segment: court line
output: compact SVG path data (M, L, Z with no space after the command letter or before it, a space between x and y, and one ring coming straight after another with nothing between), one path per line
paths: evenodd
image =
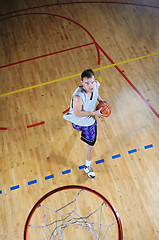
M138 95L147 105L155 115L159 118L159 115L156 110L155 110L138 90L135 86L126 76L119 68L114 62L100 46L95 40L94 38L89 31L80 24L71 19L70 19L66 17L55 14L47 13L23 13L25 14L15 15L4 19L0 19L0 21L6 20L6 19L19 16L30 15L34 14L49 15L56 17L59 17L69 21L77 25L83 29L91 38L93 42L95 45L97 51L98 59L98 64L100 64L100 50L104 55L108 60L109 60L111 64L115 64L114 66L116 69L123 77L127 82L134 90ZM150 54L142 57L136 58L134 59L139 59L148 56L152 55ZM129 61L132 61L131 58ZM99 68L96 70L95 71L99 70ZM153 55L156 54L155 52ZM126 61L128 62L128 60ZM103 70L103 67L102 68Z
M157 113L157 112L150 104L147 100L139 91L135 86L120 69L114 62L101 47L98 45L99 48L106 58L110 61L112 65L115 64L114 66L118 72L119 72L129 85L133 88L136 93L147 105L156 116L158 119L159 117L159 113ZM142 59L142 58L158 54L159 52L155 52L157 53L154 53L140 57L134 58L134 60ZM129 62L133 60L131 59L124 62Z
M48 180L54 178L54 174L52 174L48 176L45 176L45 180Z
M101 77L98 77L100 83L104 82L103 81Z
M121 157L121 154L116 154L118 155L114 155L113 154L112 159L115 159Z
M63 113L63 114L67 113L70 109L70 107L61 113Z
M137 5L141 6L150 7L159 8L159 7L145 5L137 4L125 3L121 3L117 2L114 4L122 4ZM135 60L150 56L158 54L157 52L156 54L152 54L141 57L134 59ZM145 150L146 149L154 146L152 144L150 145L145 146ZM122 61L121 63L117 63L112 65L113 66L120 65L118 64L123 64ZM126 63L134 60L132 59L133 60L129 60L126 62L127 61L123 62ZM115 3L113 2L105 2L106 3ZM52 81L49 83L56 81L56 80ZM13 92L10 94L15 93L15 91ZM110 67L111 67L111 65L107 66ZM1 194L3 192L1 191L0 191ZM78 3L82 3L84 2L80 2ZM96 2L96 3L100 3L100 2ZM34 88L33 86L30 88ZM22 90L20 92L24 90L22 88ZM81 74L76 75L78 76ZM101 3L105 3L103 2L101 2ZM92 3L94 2L89 2ZM98 69L101 70L103 69ZM64 80L64 79L60 79L63 80ZM40 85L42 86L41 83ZM37 84L36 86L38 87ZM84 3L86 3L85 1ZM69 78L71 78L70 76ZM66 79L68 78L64 78ZM47 84L49 84L48 82ZM25 90L27 90L26 88ZM8 93L7 95L9 95ZM0 96L1 98L1 94Z
M138 149L131 149L133 150L129 150L128 153L131 154L138 151L136 150Z
M99 164L104 162L104 159L99 160L95 161L96 164Z
M79 165L79 170L84 168L85 166L86 165L81 165L80 167Z
M69 170L62 171L62 175L63 175L67 174L71 172L71 169L67 169Z
M0 127L0 130L7 130L9 128L5 127Z
M35 60L46 57L54 55L68 51L69 51L83 47L84 47L95 44L96 43L87 43L89 44L85 44L70 48L58 51L52 53L46 54L31 58L26 59L16 62L15 62L8 64L0 66L0 69L12 66L23 63L28 62L34 60Z
M28 90L39 87L43 86L57 82L68 79L76 77L81 75L81 73L77 73L79 74L76 74L68 76L61 78L46 82L39 84L24 88L10 92L6 93L0 95L0 98L6 96L17 93ZM159 53L159 52L154 52L156 53L153 53L139 57L134 58L123 61L116 63L108 65L98 68L97 68L93 70L94 72L97 71L103 70L111 67L116 66L138 60L152 56L158 55Z
M52 7L58 5L67 5L71 4L69 5L78 4L91 4L89 3L94 4L92 3L97 4L110 4L127 5L134 6L145 7L157 9L159 9L159 6L148 5L142 4L133 3L121 2L114 2L106 1L108 2L104 1L83 1L79 2L77 1L75 2L69 2L61 3L49 4L37 6L32 7L28 8L21 9L14 11L6 13L0 14L0 17L7 16L5 15L13 14L19 12L31 10L36 9L47 7Z
M28 185L31 185L37 183L37 182L36 178L35 180L30 181L29 180Z
M12 191L20 188L20 186L19 185L15 185L17 186L10 187L11 192Z
M147 57L154 56L159 54L159 52L154 52L156 53L153 53L139 57L134 58L123 61L116 63L115 63L105 66L95 69L93 70L96 71L97 71L105 69L110 67L117 66L123 64L128 63L132 61L139 60Z
M66 20L75 24L85 31L90 37L95 45L97 51L98 61L98 65L100 65L100 54L98 45L95 40L93 36L91 34L87 29L77 22L71 19L64 16L63 16L56 14L49 13L45 13L39 12L41 13L35 12L33 13L25 13L17 15L12 16L2 19L0 19L0 21L3 21L11 18L24 16L31 15L44 15L57 17L62 18Z
M153 147L153 145L152 144L144 146L145 149L148 149Z
M42 121L42 122L31 125L27 125L27 128L29 128L37 126L44 124L45 124L45 121Z
M19 187L21 186L18 185L10 187L10 191L15 190L21 188ZM52 175L45 176L45 180L53 179L54 178L54 174L50 174ZM37 183L37 180L36 179L28 182L28 186ZM69 169L64 171L63 170L62 175L64 175L70 173L71 173L71 169ZM153 147L153 144L151 144L144 146L145 151L147 149L149 149ZM113 154L112 159L116 159L117 158L122 157L121 154L116 154L118 155L114 155ZM104 159L101 159L94 162L97 164L99 164L105 162ZM135 149L128 151L129 155L131 153L137 152L138 151L133 151L137 149ZM85 166L86 165L82 165L78 167L79 169L80 170L84 168ZM3 192L1 188L0 190L0 194L3 194Z

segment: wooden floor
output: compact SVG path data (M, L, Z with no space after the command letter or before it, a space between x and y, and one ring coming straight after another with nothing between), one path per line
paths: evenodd
M159 97L158 67L159 55L154 53L159 52L159 2L154 0L127 0L117 3L88 3L63 0L46 0L32 1L16 0L12 1L2 0L0 10L0 145L0 240L22 239L26 219L33 205L45 194L53 189L66 185L83 185L98 191L106 197L118 212L122 221L124 240L159 240ZM70 123L63 119L63 112L68 109L72 94L80 82L80 73L87 68L94 69L97 79L101 82L100 93L101 97L110 103L112 110L110 117L104 120L98 119L98 136L93 155L93 168L96 174L96 180L88 179L83 170L78 167L85 164L84 145L80 138L80 133L74 131ZM104 162L98 164L94 162L104 158ZM54 178L46 180L44 178L54 174ZM72 171L65 174L61 173L70 169ZM67 239L80 239L75 236ZM112 64L125 62L116 66ZM93 198L88 200L93 204ZM87 239L82 234L81 239ZM38 239L35 235L33 239Z

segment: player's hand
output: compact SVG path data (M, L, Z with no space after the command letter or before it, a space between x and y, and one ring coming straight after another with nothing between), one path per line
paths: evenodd
M106 115L101 113L100 111L102 108L99 109L99 110L95 111L95 116L97 116L99 118L106 118L108 116Z

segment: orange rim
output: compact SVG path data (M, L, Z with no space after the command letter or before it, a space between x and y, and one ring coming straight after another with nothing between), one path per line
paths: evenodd
M110 203L103 195L96 191L90 188L84 186L76 185L67 185L69 186L65 186L57 188L51 191L46 194L40 199L37 202L33 207L29 214L25 224L24 233L24 240L27 240L28 230L29 224L33 215L35 211L44 200L50 196L60 191L66 190L69 189L79 189L88 191L95 194L97 196L101 198L110 208L111 209L116 220L118 231L118 240L123 240L123 234L121 221L119 216L117 212Z

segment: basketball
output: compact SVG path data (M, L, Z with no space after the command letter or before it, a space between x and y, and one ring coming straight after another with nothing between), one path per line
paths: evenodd
M103 108L99 111L103 114L108 116L107 117L111 114L111 106L106 102L101 102L96 106L96 110L100 110L98 109Z

